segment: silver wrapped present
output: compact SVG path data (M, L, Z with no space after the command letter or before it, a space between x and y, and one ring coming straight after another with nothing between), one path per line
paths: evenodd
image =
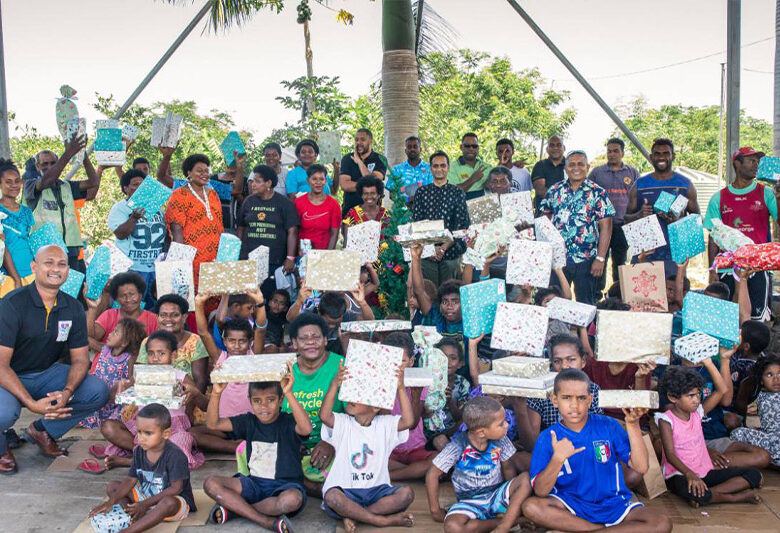
M157 117L153 118L152 127L152 131L150 141L151 146L156 149L160 146L172 148L176 147L180 139L183 121L183 116L174 114L169 111L166 117Z
M550 361L546 358L516 356L511 356L503 358L497 359L492 362L492 372L496 375L529 378L533 378L545 376L550 372Z
M669 364L673 314L665 313L618 311L607 311L601 310L597 313L596 354L596 359L600 361L615 362L644 362L653 360L660 364Z
M257 262L245 260L241 261L207 262L200 264L199 292L211 294L243 294L250 290L258 288L257 279Z
M282 353L276 354L241 355L228 357L222 364L220 368L211 372L211 382L216 383L242 383L272 381L280 381L287 372L287 363L296 361L297 353Z
M539 357L543 356L546 333L548 328L549 314L547 308L537 306L504 302L498 304L491 337L491 348L528 353L533 356Z
M674 352L680 357L692 363L697 364L708 358L717 356L719 352L719 340L702 332L697 331L676 339L674 343Z
M484 224L489 223L501 217L502 213L498 195L494 194L485 194L483 196L471 199L466 201L468 213L472 224Z
M547 305L550 319L556 319L568 324L585 327L592 323L595 318L597 310L595 306L585 304L564 298L560 297L554 297Z
M162 398L146 396L140 396L135 394L135 387L131 387L116 395L115 402L120 405L135 405L141 407L154 403L160 404L169 409L178 409L182 407L185 397L184 395L177 395L171 398Z
M566 245L564 240L560 233L550 220L545 215L534 219L534 230L537 241L550 243L553 249L552 264L552 268L563 268L566 264Z
M498 374L494 369L490 371L479 375L479 382L481 385L502 386L519 388L538 389L548 389L553 386L557 372L548 372L542 375L534 377L526 377L510 376Z
M176 376L176 371L172 365L163 365L137 364L134 367L134 379L136 384L147 385L173 385L178 383Z
M609 390L601 389L599 392L599 399L598 403L600 408L637 408L658 409L659 405L659 397L657 391L639 390Z
M165 257L165 261L185 261L193 263L198 250L192 246L176 242L171 242L169 249Z
M357 290L359 284L360 268L362 264L362 255L358 252L342 250L325 250L313 249L307 255L306 278L305 285L313 289L326 291L352 291Z
M248 259L257 263L257 283L259 287L269 276L269 257L270 249L266 246L261 245L249 253L247 257Z
M670 211L675 217L679 217L686 210L689 201L687 197L682 195L678 194L672 203L670 207Z
M393 331L411 331L412 326L410 321L396 320L370 320L360 321L342 322L340 327L341 331L355 333L367 333Z
M403 348L351 339L348 345L345 363L347 375L339 390L338 399L344 402L352 402L387 409L393 408L398 388L397 370L402 361L403 355Z
M191 309L194 309L194 292L193 263L186 261L167 261L155 262L156 284L158 297L167 294L178 294L187 300Z
M553 388L545 389L538 389L514 387L497 385L482 385L481 388L483 393L487 395L491 394L494 395L529 398L542 399L547 399L552 392Z
M146 397L164 399L173 399L179 392L177 385L147 385L136 383L134 389L135 395L141 397Z
M433 387L433 375L430 368L411 367L413 368L404 368L404 387Z

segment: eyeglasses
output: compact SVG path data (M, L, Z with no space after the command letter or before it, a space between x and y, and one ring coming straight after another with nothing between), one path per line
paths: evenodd
M477 149L480 146L477 144L463 144L461 145L465 148Z

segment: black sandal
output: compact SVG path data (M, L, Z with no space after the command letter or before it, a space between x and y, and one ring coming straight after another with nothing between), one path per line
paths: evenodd
M294 533L292 526L289 520L285 515L281 515L273 524L273 531L280 533Z
M223 524L232 518L232 512L229 512L225 507L218 504L215 504L212 508L209 513L209 517L208 522L214 524L220 525ZM217 519L217 512L221 513L220 519Z

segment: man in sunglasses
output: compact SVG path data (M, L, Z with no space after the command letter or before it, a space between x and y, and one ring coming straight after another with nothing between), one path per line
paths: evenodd
M463 155L452 162L448 175L448 182L460 188L466 195L466 199L471 199L484 195L484 184L488 174L490 167L485 161L478 157L479 151L479 142L476 133L467 133L462 138L460 147Z

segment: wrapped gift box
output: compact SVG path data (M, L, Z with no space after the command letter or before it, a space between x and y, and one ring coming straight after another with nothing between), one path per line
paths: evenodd
M65 138L68 143L74 136L81 137L86 137L86 120L77 116L67 119L66 126L66 134ZM86 154L86 147L80 150L76 155L71 158L70 162L73 164L82 164L83 161Z
M134 392L137 397L152 397L162 399L171 399L177 396L177 385L145 385L136 383L134 387Z
M412 247L420 245L433 244L443 244L451 242L453 240L451 232L446 229L442 231L437 230L433 231L417 232L407 235L402 235L399 229L399 234L394 236L394 238L402 247Z
M272 381L281 381L284 375L288 373L287 362L295 362L297 353L281 353L279 354L266 354L231 356L226 359L218 370L214 370L211 374L211 382L216 383L242 383Z
M404 369L404 387L431 387L433 384L433 375L430 368L426 368L413 367Z
M698 331L716 338L724 345L728 347L739 343L740 330L739 317L739 307L737 303L711 297L691 291L685 295L682 312L683 318L683 335Z
M248 260L257 262L257 283L260 287L264 281L269 277L269 257L270 249L266 246L259 246L248 254Z
M174 385L178 383L176 376L176 371L172 365L161 365L137 364L133 366L134 372L134 379L136 384L147 385Z
M771 156L764 156L759 161L758 169L756 177L759 180L771 183L775 183L780 181L780 158Z
M233 262L239 260L241 248L241 240L235 235L228 233L222 233L219 242L216 262Z
M466 230L460 230L459 232L467 242L471 239L475 240L473 247L467 248L462 257L462 263L469 264L481 270L487 258L497 253L500 247L508 245L512 239L519 236L513 220L507 217L504 216L487 224L472 225ZM505 248L502 254L506 254Z
M666 214L671 211L671 207L676 198L676 196L666 191L661 191L656 201L653 205L653 212L658 213Z
M528 285L548 288L552 269L553 246L549 243L540 241L532 241L524 239L513 239L509 245L508 257L506 271L506 282L519 285Z
M399 232L400 233L402 227L406 229L408 233L418 233L432 231L445 231L444 220L421 220L398 226Z
M122 150L114 151L109 151L95 150L93 153L94 158L97 165L106 167L111 166L123 166L126 162L126 152L124 148ZM123 147L124 143L122 143Z
M158 298L165 294L178 294L187 300L191 309L194 309L194 294L193 263L185 261L164 261L155 263L156 282Z
M601 389L599 392L598 406L601 408L637 408L658 409L659 405L659 397L657 391L641 390L609 390Z
M379 246L381 235L381 223L374 220L348 227L346 245L344 249L361 253L363 264L368 263L372 263L377 260Z
M629 249L629 256L637 255L642 252L649 251L665 246L666 242L660 223L656 215L651 215L640 219L622 226L623 230Z
M113 277L118 274L126 272L131 269L133 265L133 261L111 241L107 240L100 245L107 247L110 253L110 275Z
M528 378L533 378L545 376L550 372L550 362L547 358L516 356L511 356L493 360L492 365L492 371L495 375ZM522 304L512 304L516 306Z
M360 267L362 263L362 257L360 253L346 250L315 250L310 251L307 255L307 267L306 285L316 290L345 291L352 291L357 289L359 283Z
M466 202L471 224L482 224L494 221L502 216L502 211L498 195L492 194L486 194L480 197L467 200Z
M128 206L132 209L144 208L145 218L149 219L155 215L169 199L172 193L171 189L167 187L152 177L147 176L133 194L128 201Z
M160 146L173 148L176 147L180 139L183 120L182 115L176 115L169 111L166 117L157 117L153 119L152 126L152 132L150 140L150 145L155 149Z
M770 242L759 244L750 244L742 246L734 252L727 252L717 255L712 265L718 270L736 267L744 270L765 271L771 271L780 269L780 243L776 242Z
M497 385L488 385L486 384L481 386L482 392L487 395L495 395L526 398L545 399L549 397L553 390L552 388L546 389L541 389L525 388Z
M108 512L96 514L90 518L90 523L95 533L119 533L129 527L131 521L131 517L119 504L115 504Z
M672 203L670 208L670 212L676 217L680 216L684 213L687 208L689 200L686 196L680 195L678 194Z
M639 309L652 308L665 312L668 310L664 264L660 262L644 262L646 263L629 264L619 266L619 280L622 300L627 304Z
M537 306L502 302L498 304L491 340L491 348L503 349L511 351L525 352L533 356L541 357L543 355L545 338L548 326L549 314L547 308Z
M718 339L704 333L697 331L676 339L674 343L674 350L676 355L692 363L697 364L708 358L716 357L719 352L719 343Z
M101 296L101 294L111 276L111 252L107 246L100 246L95 251L86 270L86 298L94 300L98 300Z
M393 409L398 388L397 370L402 361L404 352L402 348L367 342L355 339L351 339L348 345L345 363L347 374L340 388L338 396L340 401L358 403L384 409Z
M81 292L82 286L85 278L85 274L74 269L69 269L69 274L64 284L59 287L61 291L73 297L78 299L78 297Z
M431 257L435 255L435 245L431 244L427 244L423 246L421 258L427 258ZM410 263L412 258L411 257L411 250L406 247L402 247L402 251L405 262Z
M655 361L660 364L669 364L673 315L666 313L619 311L609 311L601 310L597 313L596 352L596 359L600 361L615 362L638 362Z
M368 320L364 321L360 321L342 322L340 327L341 331L355 333L368 333L394 331L410 331L412 328L411 322L403 320Z
M460 292L463 328L463 335L469 338L474 338L484 333L492 332L498 302L506 302L506 289L504 279L491 279L490 280L469 284L460 287Z
M585 327L592 323L595 318L597 308L594 306L559 297L555 297L546 306L549 312L550 319L556 319L572 325Z
M542 216L534 219L534 230L537 240L541 242L546 242L551 244L553 252L552 264L553 268L563 268L566 264L566 245L560 233L546 216Z
M704 232L701 216L697 214L691 214L667 226L672 260L679 264L706 251Z
M228 167L233 167L236 163L234 155L234 152L237 152L239 157L246 155L246 150L243 143L240 138L239 134L235 131L230 131L220 145L220 149Z
M165 261L185 261L193 263L198 250L192 246L175 242L171 242L169 249L165 257Z
M177 395L171 398L162 398L151 396L143 396L135 394L135 387L131 387L116 395L115 402L120 405L135 405L141 407L154 403L160 404L169 409L180 409L184 403L185 395Z
M523 191L521 192L503 194L499 197L501 208L502 216L506 217L519 223L534 224L534 218L533 205L530 191Z
M122 138L127 142L132 142L136 140L140 133L138 129L132 125L126 124L121 127L122 133Z
M28 238L28 241L33 257L36 255L38 250L43 247L49 245L56 245L62 248L67 253L67 247L63 238L56 225L50 222L47 222L31 232Z
M199 279L199 292L211 294L241 294L246 293L250 290L258 288L257 279L257 265L255 261L243 260L245 261L209 262L200 264Z
M542 389L546 390L553 386L557 372L548 372L542 375L534 377L527 377L509 376L498 374L493 370L479 375L479 383L483 385L504 386L508 387L534 389Z
M342 157L340 142L342 137L341 132L337 130L331 131L321 131L317 133L317 143L319 147L319 160L326 164L334 162L340 162Z
M737 229L728 226L723 223L721 219L711 219L712 229L710 232L710 236L720 250L732 252L738 250L741 246L753 244L752 239Z

